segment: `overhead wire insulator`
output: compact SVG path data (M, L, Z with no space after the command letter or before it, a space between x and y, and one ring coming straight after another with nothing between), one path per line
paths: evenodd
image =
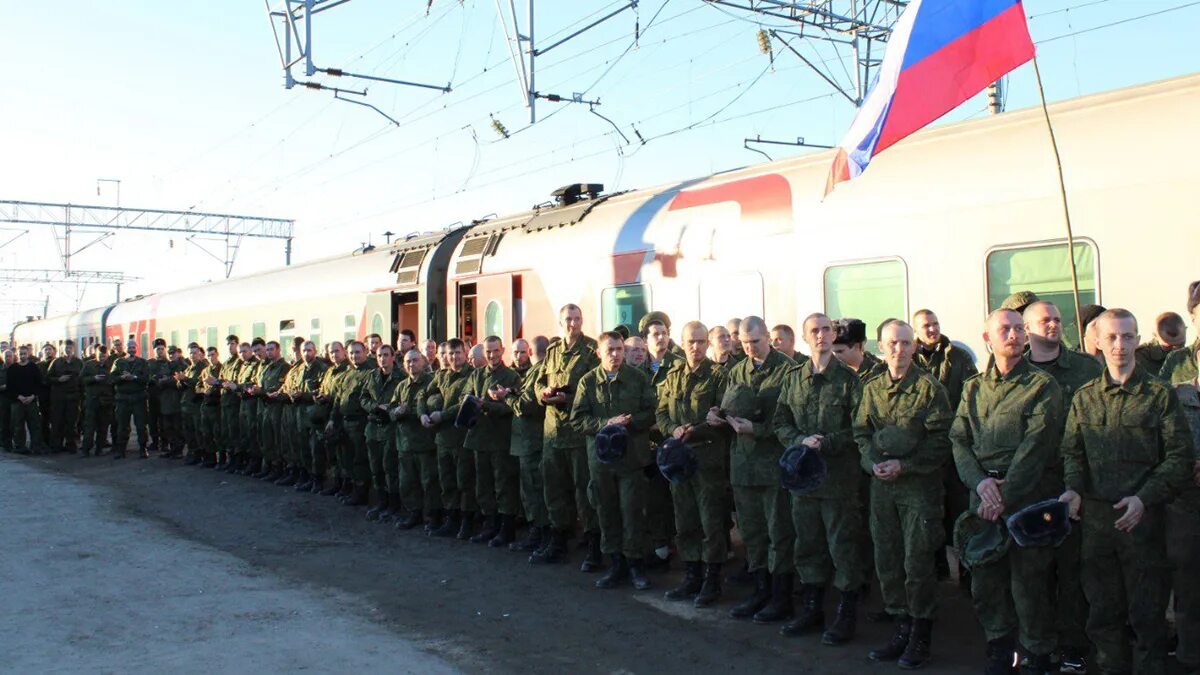
M495 130L497 134L506 139L510 137L510 133L502 122L501 122L490 115L491 119L491 127Z
M757 31L757 39L760 51L762 53L766 55L771 55L773 51L770 38L766 31L762 29Z

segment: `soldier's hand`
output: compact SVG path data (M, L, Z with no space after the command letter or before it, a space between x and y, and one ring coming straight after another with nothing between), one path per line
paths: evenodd
M981 505L977 510L977 514L980 518L994 523L999 518L1003 511L1003 506L990 506L986 503Z
M891 459L874 465L873 472L880 480L889 481L894 480L900 476L902 472L902 468L899 460Z
M327 432L331 432L334 428L334 424L332 420L326 423L325 427L325 431Z
M510 390L500 385L498 385L488 390L488 398L493 401L501 401L507 396Z
M672 433L672 437L678 440L683 440L687 435L690 431L691 428L690 425L679 425Z
M1122 499L1113 506L1114 510L1126 509L1125 514L1114 523L1115 528L1124 532L1132 532L1135 527L1139 524L1145 511L1145 507L1141 499L1136 496L1130 496Z
M821 435L815 434L807 437L801 440L801 444L811 449L819 451L821 450L821 442L823 438Z
M611 418L605 423L608 425L613 425L626 426L630 424L632 420L632 416L628 414L621 414L623 415L618 415Z
M1079 494L1072 490L1068 490L1060 496L1058 501L1067 503L1069 506L1069 519L1078 521L1081 504L1081 498Z
M977 485L976 492L981 498L984 505L991 507L1002 507L1003 503L1003 499L1000 490L1000 486L1004 484L1004 480L989 477L983 480Z
M420 419L421 425L427 428L434 426L431 420L429 415L421 415Z
M741 435L752 435L754 432L754 427L752 422L746 419L734 416L728 416L726 420L735 433Z
M1193 471L1193 482L1198 486L1200 486L1200 461L1194 462Z
M706 416L706 423L711 426L718 427L723 426L727 423L724 418L720 416L720 409L714 406L710 408Z
M57 378L58 382L65 382L69 381L70 377L69 375L65 375Z

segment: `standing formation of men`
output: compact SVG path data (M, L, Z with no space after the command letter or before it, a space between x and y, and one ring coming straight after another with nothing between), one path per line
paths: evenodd
M596 588L651 588L650 572L677 556L685 574L664 598L708 609L722 600L728 583L747 582L750 590L732 601L728 614L836 646L855 640L862 594L874 574L893 636L865 653L872 660L915 670L932 658L940 576L947 576L950 544L987 640L985 673L1088 673L1165 673L1168 654L1167 606L1173 596L1178 660L1185 668L1200 669L1200 420L1199 340L1185 347L1187 326L1178 314L1161 314L1143 345L1135 317L1123 309L1088 308L1086 352L1067 347L1060 309L1024 291L987 316L982 333L990 355L981 373L970 353L943 334L937 315L929 309L878 326L878 359L869 348L865 323L813 313L797 329L751 316L714 327L690 320L672 342L670 318L652 311L636 327L586 336L582 309L569 303L558 312L560 335L505 342L493 335L472 346L455 337L439 344L402 330L395 347L378 336L327 344L322 356L313 342L226 339L226 355L192 342L186 352L156 339L150 359L140 357L136 340L91 345L82 359L70 340L36 358L30 345L4 350L0 379L0 446L17 452L74 451L85 457L101 454L111 438L112 458L122 459L129 448L256 478L365 508L369 520L527 555L531 565L563 563L571 557L570 539L582 537L581 572L601 572ZM745 550L745 568L725 579L734 525ZM1188 289L1192 328L1200 330L1199 282ZM836 593L835 612L826 618L826 597Z

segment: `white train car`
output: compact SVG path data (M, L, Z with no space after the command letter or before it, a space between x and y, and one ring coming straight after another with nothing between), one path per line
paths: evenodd
M795 326L811 311L861 318L871 326L926 306L937 311L948 334L982 355L981 319L1014 290L1030 290L1059 304L1068 322L1074 321L1063 211L1049 134L1041 109L1028 109L923 131L879 156L865 175L822 199L831 153L814 154L643 190L607 195L590 186L574 186L557 204L395 244L386 250L344 256L118 304L107 317L105 335L215 344L230 332L244 336L343 338L377 331L392 340L405 327L425 338L458 335L474 342L491 333L507 338L555 333L557 308L571 301L583 307L587 333L635 323L651 308L668 312L679 326L693 316L711 324L750 314ZM1144 335L1158 312L1184 309L1185 288L1200 275L1195 259L1200 237L1188 195L1198 178L1193 113L1200 105L1200 77L1195 75L1054 104L1050 110L1060 146L1074 229L1081 302L1128 307L1142 319Z

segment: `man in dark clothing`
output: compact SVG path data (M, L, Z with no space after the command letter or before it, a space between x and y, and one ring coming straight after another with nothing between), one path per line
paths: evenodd
M7 369L6 391L11 401L10 416L13 433L13 448L15 452L25 454L41 452L42 446L42 424L38 396L42 383L42 375L37 363L32 360L29 346L22 346L19 350L19 362ZM26 446L26 429L29 437Z

